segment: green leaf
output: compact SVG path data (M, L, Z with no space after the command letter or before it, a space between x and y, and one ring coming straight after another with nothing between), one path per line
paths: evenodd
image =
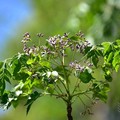
M87 55L87 58L89 58L95 55L95 50L93 49L89 51Z
M111 71L104 66L103 68L102 68L105 74L104 75L105 79L109 82L113 81L112 80Z
M1 62L0 60L0 70L3 66L4 62Z
M47 88L47 91L52 94L54 92L55 86L53 84L49 84Z
M120 39L117 40L113 43L119 46L118 47L120 46Z
M10 78L12 77L10 72L6 69L4 69L4 74Z
M29 65L35 62L34 61L33 59L32 59L28 59L27 64Z
M40 97L41 94L36 91L35 92L31 94L26 103L25 106L27 106L27 110L26 113L27 115L29 111L31 107L31 106L35 100L39 97Z
M94 79L90 73L89 73L87 69L86 70L80 73L79 73L78 77L83 83L87 83L91 81L93 79Z
M6 93L4 93L1 98L1 102L2 104L6 104L8 101L8 94Z
M14 98L11 102L12 106L15 108L18 106L19 102L19 100L14 100Z
M20 54L19 60L22 65L27 66L27 62L30 57L31 56L29 56L25 54Z
M108 97L107 92L110 90L109 85L108 83L104 83L102 82L101 84L95 83L94 82L92 86L93 86L92 92L93 90L93 98L98 98L103 101L106 102L107 100L107 95Z
M17 74L20 70L21 68L21 64L19 60L18 59L14 59L11 63L11 68L13 75Z
M5 81L6 81L11 84L10 79L9 80L8 76L4 75L4 77L3 77Z
M110 52L107 59L107 62L110 63L112 62L114 54L113 52Z
M2 96L5 90L6 84L5 83L4 76L0 81L0 83L3 85L0 85L0 92Z
M120 51L116 51L114 56L113 59L112 64L116 71L117 72L119 67L120 61Z
M84 51L86 55L90 50L91 50L92 46L86 46Z
M26 81L26 79L30 76L28 74L24 72L20 72L20 73L15 74L15 79L17 80L21 80Z
M103 56L102 50L98 49L96 51L96 55L101 56Z
M116 65L115 68L115 70L117 73L120 67L120 65Z
M43 66L48 67L46 68L50 68L50 62L46 61L40 61L40 65Z
M97 96L98 98L106 103L107 101L107 96L108 96L106 92L102 91L98 93Z
M108 83L105 83L103 87L103 90L106 92L110 91L110 87Z
M104 75L106 80L109 82L113 81L112 80L112 76L110 74L106 74Z
M111 52L112 48L112 46L110 42L103 42L102 44L104 48L103 54L106 55L107 55Z
M97 65L99 61L98 57L95 55L93 56L92 57L92 61L95 67L97 67Z
M27 107L26 113L27 115L33 103L29 104Z

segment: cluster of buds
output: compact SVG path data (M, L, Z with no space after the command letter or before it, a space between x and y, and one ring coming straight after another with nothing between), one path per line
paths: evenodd
M24 43L23 51L27 54L25 55L30 55L31 53L35 53L39 50L38 49L35 45L31 47L27 47L26 43L25 45Z
M86 47L90 46L90 43L88 41L84 40L72 42L73 41L69 38L68 37L68 33L64 33L64 35L62 36L58 35L51 37L47 40L48 44L52 47L49 48L45 47L47 48L43 47L42 49L43 51L42 50L42 55L48 54L52 54L56 53L52 51L56 50L55 49L60 51L61 55L63 56L67 55L62 51L64 50L69 47L70 47L72 51L76 50L76 51L81 53L84 54L84 52L86 48ZM24 46L23 51L27 54L29 55L30 54L34 52L39 49L39 50L41 49L39 46L38 48L35 46L31 47L27 47L27 42L29 42L31 40L30 35L27 31L23 36L23 40L20 42L22 42ZM84 34L82 32L78 32L80 33L75 34L81 38L83 38ZM45 36L41 33L38 33L37 35L38 37L42 37Z
M21 41L23 44L23 50L26 54L27 55L31 55L29 54L34 53L38 51L38 48L34 45L31 47L27 47L27 42L29 42L31 40L30 35L27 31L23 36L23 40Z
M23 40L20 42L25 43L31 40L30 38L31 38L29 33L27 31L23 36Z
M86 48L86 47L90 46L90 43L89 42L85 40L86 41L80 42L82 43L71 44L70 47L72 50L72 51L76 50L81 53L84 53L84 51Z
M80 30L80 32L76 33L76 35L85 40L84 33L83 34Z
M37 33L38 38L39 37L43 37L45 35L41 33Z
M85 66L81 66L79 63L75 62L71 62L69 65L69 66L77 71L83 72L85 70Z
M55 46L57 44L58 40L56 36L52 37L51 36L48 40L48 42L51 46Z
M90 67L94 66L93 65L93 64L87 61L83 64L85 64L85 66L81 66L78 62L79 61L74 61L76 62L70 62L69 65L71 68L76 70L77 71L83 72L84 70L89 68L90 71ZM86 66L87 66L87 67L86 68Z
M56 53L52 51L47 47L45 46L41 46L41 51L42 49L41 55L44 56L47 54L47 55L54 54Z
M63 36L61 36L59 35L51 37L48 39L48 43L52 46L62 48L68 45L69 40L68 39L68 34L66 33L65 32Z

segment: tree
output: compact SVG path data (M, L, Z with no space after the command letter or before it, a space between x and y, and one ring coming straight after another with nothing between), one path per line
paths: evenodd
M116 72L119 70L120 60L120 40L116 40L115 42L104 42L98 45L91 45L84 37L82 31L72 36L65 32L63 36L59 35L47 38L45 45L41 45L40 40L44 35L41 33L36 34L39 38L38 44L30 46L29 44L32 40L30 35L28 32L24 34L22 42L23 44L23 53L19 53L10 58L0 62L0 98L1 104L5 110L12 106L17 107L21 100L26 101L25 105L27 108L27 113L28 113L34 101L40 97L48 95L55 97L64 101L67 107L67 116L68 120L73 120L72 113L72 105L75 101L77 97L82 102L85 106L85 104L81 97L85 96L91 100L94 105L95 99L99 99L106 102L107 98L107 93L110 89L109 84L112 80L112 71L115 70ZM94 74L98 68L102 70L103 80L99 80ZM82 114L93 114L88 106ZM9 83L11 85L6 85Z

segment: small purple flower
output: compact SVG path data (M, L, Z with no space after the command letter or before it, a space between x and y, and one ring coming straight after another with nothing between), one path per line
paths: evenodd
M70 62L69 66L72 68L75 68L75 63L74 62Z
M38 38L39 37L43 37L45 35L41 33L37 33Z
M25 37L30 38L30 34L27 32L22 36Z
M51 37L48 39L48 43L52 46L56 45L57 41L57 37L55 35L54 37Z

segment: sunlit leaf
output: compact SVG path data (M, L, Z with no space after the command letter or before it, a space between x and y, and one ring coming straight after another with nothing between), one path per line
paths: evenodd
M114 53L112 52L110 52L109 56L108 54L107 62L109 63L110 62L111 63L113 59Z
M115 54L112 62L113 68L114 66L117 72L119 67L120 61L120 51L119 51L115 52Z
M34 60L32 59L28 59L27 63L28 65L34 63Z
M119 47L120 47L120 39L117 40L113 43Z
M110 54L109 53L111 52L112 48L112 46L110 42L103 42L102 44L104 48L104 53L103 51L104 55Z
M50 68L50 63L47 61L42 61L41 60L40 65L44 66L48 68Z

